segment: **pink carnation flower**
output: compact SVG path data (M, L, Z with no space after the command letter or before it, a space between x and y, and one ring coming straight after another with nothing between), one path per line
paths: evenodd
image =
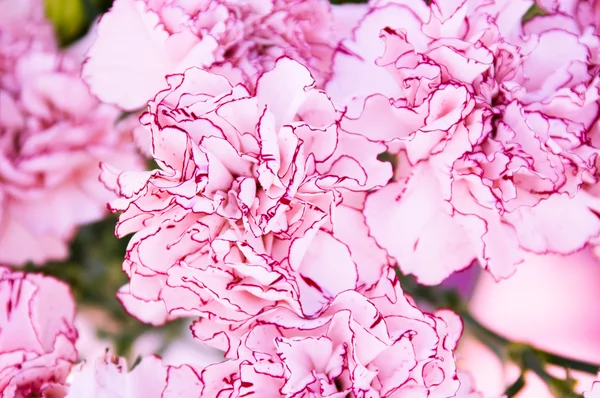
M443 398L454 397L459 387L453 353L463 328L458 317L450 311L442 311L434 315L424 314L410 304L398 288L398 284L384 278L375 291L370 292L368 298L355 291L346 291L338 295L317 319L304 319L281 307L265 312L252 321L253 324L243 336L234 359L207 367L201 374L204 385L201 397L242 397L246 396L277 397L391 397L422 396ZM226 340L228 332L216 335L212 338ZM205 328L201 321L196 330L205 333Z
M199 396L202 385L199 381L198 371L189 365L176 366L164 366L159 358L152 356L144 358L130 371L124 358L114 356L108 352L103 356L90 363L84 362L75 367L70 377L71 381L67 397L78 398L84 397L89 398L174 398Z
M475 4L458 1L433 2L428 6L422 2L376 1L336 57L334 75L328 87L336 99L349 105L342 127L346 130L367 135L374 141L385 141L399 163L394 182L368 197L365 213L372 235L398 262L404 272L415 274L422 283L435 284L477 260L497 278L509 277L521 261L519 248L539 253L569 253L580 249L600 233L600 222L594 213L600 209L598 201L582 189L595 184L597 149L589 145L587 133L598 112L598 79L589 65L591 33L584 37L563 29L552 19L536 18L521 29L521 18L531 1L500 1ZM356 80L353 69L368 77L356 89L348 82ZM392 208L392 212L381 212L381 208Z
M99 219L106 214L105 203L111 196L98 181L99 161L117 162L124 167L139 168L137 157L124 132L114 127L120 112L115 107L101 104L93 98L79 77L78 61L57 49L50 24L44 19L41 2L24 2L15 7L11 2L3 2L0 7L0 155L0 263L18 265L31 261L37 264L66 258L68 249L67 244L78 226Z
M116 230L118 237L136 232L130 241L124 267L132 282L120 291L120 298L130 312L144 321L160 324L170 316L202 316L228 323L241 322L273 306L286 306L306 316L314 316L342 290L368 288L378 280L387 262L386 254L368 235L361 211L366 190L385 185L391 175L390 166L375 159L384 147L338 128L339 115L324 92L313 88L314 82L306 68L286 57L258 80L255 97L242 85L232 86L224 77L197 69L169 77L169 89L159 93L142 119L152 135L151 151L160 168L149 172L115 172L107 166L102 178L108 186L117 188L121 198L111 203L111 209L123 211Z
M130 110L140 108L159 91L164 88L164 75L182 73L189 67L204 67L226 74L233 83L243 82L250 87L263 72L271 69L278 58L285 55L306 64L319 82L327 77L336 43L333 28L333 18L328 0L254 0L250 1L216 0L194 2L175 0L116 0L111 10L101 19L98 29L98 37L90 52L83 73L92 90L102 100Z
M93 363L83 363L72 373L69 397L162 398L189 396L200 397L241 397L253 395L263 397L353 397L399 397L412 396L478 398L479 394L474 391L470 378L464 373L457 374L453 352L462 331L460 319L454 313L444 310L433 315L423 313L411 304L399 288L398 282L391 270L375 287L363 295L354 291L341 292L317 318L306 319L284 307L268 309L247 322L244 329L211 332L203 318L193 329L197 336L213 345L224 343L232 359L210 365L202 369L186 365L165 367L157 357L145 358L129 372L125 360L107 354ZM241 338L231 339L238 332Z
M53 397L65 397L65 382L72 364L77 358L75 343L77 333L73 326L75 306L67 285L52 278L36 274L24 274L20 272L12 272L7 268L0 268L0 398L16 398L36 396Z

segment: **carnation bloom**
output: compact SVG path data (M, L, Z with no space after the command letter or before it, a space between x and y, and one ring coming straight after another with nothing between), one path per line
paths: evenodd
M191 2L180 0L116 0L111 10L100 20L97 39L90 52L84 70L84 76L94 92L104 101L116 104L125 109L136 109L141 107L159 91L164 88L164 75L182 73L189 67L200 66L226 74L233 83L244 82L250 87L263 72L271 69L277 58L285 55L306 64L319 82L327 77L336 43L333 28L333 19L329 2L324 0L254 0L250 1L216 0Z
M70 387L67 397L78 398L82 397L97 398L109 397L114 398L173 398L198 396L201 387L197 372L193 367L187 365L177 366L164 366L159 358L152 356L143 358L133 369L129 370L126 360L120 357L116 357L107 351L104 355L90 362L83 362L75 367L70 377Z
M203 316L230 324L241 322L273 306L285 306L304 316L314 316L343 289L367 289L378 280L387 262L386 254L369 236L361 213L365 191L385 184L391 176L390 165L375 159L385 147L338 128L339 115L324 92L314 88L314 82L307 68L288 58L281 58L272 71L265 73L257 82L256 95L250 95L243 85L233 85L224 77L194 68L168 79L170 88L158 94L141 120L151 133L151 152L160 168L147 172L116 172L107 166L102 178L107 185L116 188L121 198L111 203L111 209L123 211L115 233L120 237L136 231L129 244L123 268L132 280L119 294L128 311L146 322L162 323L170 316Z
M79 225L100 219L106 212L105 204L112 196L98 181L99 161L110 161L132 169L138 167L137 157L123 130L115 127L120 112L115 107L101 104L93 98L80 78L78 60L58 51L49 22L43 19L42 2L20 2L15 8L11 2L3 2L0 7L0 159L0 263L20 265L30 261L40 265L49 260L64 259L67 255L67 244ZM14 13L13 18L3 18Z
M73 326L75 306L67 285L52 278L36 274L24 274L20 272L12 272L4 267L0 269L0 398L16 398L36 396L53 397L65 396L65 382L72 364L77 358L75 343L77 333Z
M451 311L442 311L434 315L424 314L410 304L399 289L397 283L384 278L375 290L368 293L368 298L355 291L346 291L339 294L318 318L310 319L302 318L281 307L263 313L254 319L248 331L244 334L232 360L209 366L200 374L204 383L201 397L242 397L250 395L276 397L392 397L421 396L445 398L454 397L459 387L453 352L462 330L460 319ZM215 335L214 339L227 340L228 332ZM200 320L197 330L205 332Z
M384 1L373 2L370 10L336 56L334 74L328 88L337 100L349 105L342 127L348 131L365 134L375 141L385 141L398 163L394 182L369 196L364 212L372 235L397 261L405 273L413 273L422 283L437 284L453 272L464 268L476 259L498 279L510 276L522 259L519 248L538 253L569 253L580 249L600 233L600 222L594 213L600 209L597 199L582 189L595 184L597 149L589 144L588 131L597 116L598 80L589 66L591 35L582 36L560 28L557 20L536 18L521 28L521 17L532 3L528 1L500 1L490 2L432 1L430 7L422 2ZM370 77L355 89L349 82L355 81L354 69ZM380 51L372 45L378 40L382 39Z
M434 398L478 398L469 376L463 372L457 373L453 352L462 331L460 319L452 312L443 309L434 315L423 313L413 306L403 294L392 270L364 295L354 291L345 291L336 296L317 318L307 319L282 306L268 309L248 321L238 340L230 338L241 330L217 331L213 334L205 328L206 319L199 321L193 329L197 336L212 344L224 343L231 359L201 368L187 365L165 366L157 357L146 357L129 372L124 359L111 356L109 352L94 362L82 363L72 372L69 397L163 398L188 396L214 398L253 396L262 397L387 397L426 396Z

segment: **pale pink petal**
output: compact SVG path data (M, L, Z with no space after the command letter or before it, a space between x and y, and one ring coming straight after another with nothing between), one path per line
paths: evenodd
M67 397L113 398L174 398L189 394L197 394L203 386L198 372L194 367L187 365L176 367L163 365L160 359L154 356L145 357L130 371L127 362L124 358L113 356L108 350L104 356L100 357L89 363L82 362L72 373L72 380Z
M438 284L452 273L467 267L476 258L473 248L464 229L451 215L431 169L424 164L416 166L411 175L370 195L367 200L365 210L366 220L372 235L397 261L403 272L415 275L420 282L427 284Z
M168 53L169 47L167 41L169 35L160 22L159 16L147 9L145 3L140 0L117 0L107 14L103 16L98 25L96 41L90 50L83 71L84 78L90 85L92 92L104 101L116 104L129 111L140 108L156 93L166 86L165 76L174 72L179 59L170 57ZM177 44L186 45L185 41ZM201 62L207 58L200 58Z

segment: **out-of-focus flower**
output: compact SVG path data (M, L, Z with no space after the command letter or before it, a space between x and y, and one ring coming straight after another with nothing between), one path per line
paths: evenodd
M99 161L115 162L123 167L139 168L138 159L126 129L115 127L120 112L114 107L101 104L92 96L79 76L79 61L58 50L49 24L43 17L42 2L20 2L17 7L11 2L0 2L0 110L0 263L20 265L29 261L40 264L50 260L64 259L67 255L67 244L79 225L98 220L106 213L105 204L112 196L98 181Z
M169 74L182 73L189 67L203 67L225 75L234 83L244 82L250 88L262 73L271 69L279 57L288 56L301 62L308 67L319 82L327 78L337 41L333 29L334 24L329 2L324 0L254 0L250 1L214 0L195 2L175 0L116 0L112 9L100 20L97 40L90 51L83 75L94 93L103 100L129 110L140 108L165 86L164 77Z
M42 1L38 0L24 0L17 3L6 1L0 2L0 27L2 30L2 36L0 41L3 47L3 53L12 44L17 49L22 49L25 47L24 38L30 40L28 44L33 46L38 49L51 49L55 48L56 44L51 24L46 20ZM4 68L4 60L2 64Z
M77 360L75 345L77 333L73 326L75 306L67 285L55 279L37 274L24 274L20 272L12 272L7 268L0 268L0 398L16 398L36 396L51 397L63 397L66 392L65 382L73 362Z
M198 371L191 366L185 365L176 367L170 366L164 366L159 358L153 356L144 358L133 369L129 370L125 358L115 357L108 350L105 355L89 362L84 362L75 367L70 376L70 385L67 397L74 398L88 397L93 398L161 398L194 397L198 396L202 385L199 381Z
M366 135L374 141L385 141L398 162L394 183L370 195L366 203L365 213L372 235L398 262L404 272L414 274L424 284L437 284L453 272L464 268L476 260L498 279L510 277L522 259L519 248L539 253L570 253L581 249L600 233L600 222L595 214L600 204L584 189L595 184L597 149L591 145L587 134L598 113L598 81L589 57L593 34L579 35L565 29L555 20L538 17L521 28L521 18L531 1L500 1L492 2L432 1L430 7L422 2L376 1L356 29L352 40L345 41L335 60L334 75L328 86L335 99L349 106L342 126L345 130ZM357 71L366 77L361 85L354 85ZM380 36L381 47L372 46Z
M253 325L243 337L235 359L207 367L201 374L204 384L201 397L241 397L245 396L302 397L403 397L421 396L445 398L454 397L459 387L453 354L456 343L462 331L462 326L458 317L450 311L441 311L434 315L424 314L410 304L395 284L384 278L375 290L369 293L370 299L355 291L346 291L338 295L318 318L307 320L282 307L262 313L252 321ZM227 338L223 333L215 338ZM201 320L198 329L203 327Z
M528 343L540 349L570 358L595 363L600 357L600 316L595 310L600 295L597 288L600 278L600 261L594 256L591 247L568 256L523 253L525 260L516 275L498 284L488 273L482 273L471 300L470 309L474 317L486 327L513 341ZM505 388L516 380L520 372L516 367L504 367L485 347L476 347L472 342L466 341L465 352L460 344L457 353L457 363L460 368L471 372L477 385L488 396L500 395ZM536 398L551 395L547 385L532 372L527 372L526 387L518 396L524 398ZM578 381L576 388L578 393L591 387L593 376L574 371L568 375ZM551 374L561 378L565 377L564 368L548 369Z
M284 306L306 316L314 316L340 292L350 289L367 289L379 280L388 258L368 235L361 211L366 191L385 184L391 176L391 167L375 158L385 147L338 128L339 115L324 92L313 88L314 82L307 68L287 58L281 58L272 71L265 73L257 82L256 95L250 95L242 84L233 86L223 77L196 68L169 78L170 88L158 94L141 120L151 132L151 152L160 168L149 172L116 172L107 166L102 178L107 185L117 189L121 198L111 203L112 209L123 211L116 231L120 237L136 231L130 242L124 266L132 281L120 291L120 298L130 312L142 320L158 324L173 316L201 316L231 324L242 322L274 306Z

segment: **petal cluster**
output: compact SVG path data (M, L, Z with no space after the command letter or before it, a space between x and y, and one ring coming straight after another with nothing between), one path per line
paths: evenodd
M124 358L114 356L108 350L105 355L96 359L92 362L83 362L75 367L70 377L71 381L67 398L78 398L82 397L97 398L109 397L120 398L170 398L198 396L202 385L199 381L197 370L190 366L184 365L177 367L163 365L160 359L153 356L143 358L133 369L129 370L127 362Z
M69 374L71 366L77 359L75 344L77 333L73 326L75 306L67 285L52 278L36 274L26 274L11 271L7 268L0 268L0 354L0 398L16 398L36 396L53 397L64 397L66 393L66 379Z
M130 280L117 294L129 313L154 326L182 316L197 319L192 328L194 337L224 352L228 360L205 368L165 367L152 357L128 373L122 360L106 357L82 368L72 394L86 394L86 385L102 392L114 387L132 396L170 396L172 387L202 397L462 397L481 397L468 374L457 372L453 354L463 325L453 312L422 313L403 293L391 266L397 264L404 274L414 274L420 283L434 285L476 261L498 280L512 276L525 253L566 255L598 242L600 235L598 167L600 78L598 25L580 11L594 9L592 2L540 1L545 14L529 19L534 0L373 0L362 6L334 10L324 1L250 1L118 0L99 23L97 38L83 72L95 95L128 111L148 105L136 135L156 164L153 170L139 172L108 162L103 163L101 181L119 196L108 207L121 215L115 232L119 238L132 234L123 265ZM152 374L152 386L135 381Z
M589 30L578 30L565 23L566 16L546 15L522 24L521 20L532 1L465 2L461 1L404 2L399 1L371 1L370 8L355 30L352 38L343 42L334 62L334 75L327 88L337 101L349 104L341 126L347 131L364 134L374 141L385 141L397 164L394 182L368 197L365 213L372 235L398 262L404 272L415 274L422 283L437 284L452 273L477 261L498 279L510 276L522 260L519 249L540 253L569 253L581 249L600 234L600 222L596 214L600 202L589 191L596 183L597 147L593 144L591 131L598 114L599 82L594 61L598 38ZM360 85L353 85L357 72L367 77ZM393 209L391 214L379 211L383 206Z
M98 37L90 52L83 72L94 93L107 102L116 104L126 109L140 108L159 91L164 88L164 75L184 72L189 66L202 67L225 74L235 83L244 82L250 87L263 72L270 70L279 57L288 56L308 66L320 82L327 78L336 42L333 29L333 18L328 0L288 0L246 1L216 0L192 2L169 0L116 0L111 10L101 19L98 29Z
M391 271L364 295L354 291L341 292L317 318L307 319L284 307L268 309L247 322L238 344L230 347L231 359L201 368L189 365L165 366L158 357L145 357L130 370L125 359L113 356L110 352L92 362L83 362L75 367L69 377L70 383L68 397L168 398L185 396L206 397L243 397L247 396L284 397L403 397L423 396L444 398L455 397L480 397L473 391L468 375L456 371L453 351L462 332L461 320L452 312L444 310L431 314L421 312L404 296L394 275ZM217 331L212 335L201 339L211 344L230 339L233 332ZM205 319L193 326L194 332L206 333Z
M78 226L101 218L106 214L105 203L112 195L97 181L99 161L108 161L133 169L139 168L137 155L129 141L127 128L115 126L120 112L114 107L100 103L92 96L79 76L80 67L76 58L58 49L50 24L44 19L41 1L24 1L15 6L8 2L0 3L0 116L0 263L18 265L30 262L41 264L47 261L63 259L67 256L67 244Z
M315 316L334 297L344 290L369 288L378 280L388 262L385 252L370 238L361 212L367 190L384 185L391 176L391 166L376 159L385 147L339 129L339 113L324 92L314 88L314 82L307 68L288 58L280 58L272 71L266 73L256 82L256 95L251 95L243 84L232 85L225 77L194 68L168 78L170 88L158 94L141 119L151 137L150 152L160 168L147 172L119 172L106 166L101 179L119 192L120 198L111 203L111 209L122 211L117 228L119 237L135 231L129 244L124 267L132 282L121 290L120 298L131 313L144 321L159 324L174 316L201 316L229 323L241 322L273 306L284 306L306 316Z
M281 308L262 314L252 321L253 325L244 335L235 359L209 366L200 373L204 384L200 397L232 397L257 396L284 397L404 397L409 396L454 397L459 387L452 351L455 347L462 330L461 322L456 315L448 311L442 311L434 315L424 314L410 304L394 282L385 278L369 295L370 299L354 291L347 291L338 295L318 318L308 320Z

